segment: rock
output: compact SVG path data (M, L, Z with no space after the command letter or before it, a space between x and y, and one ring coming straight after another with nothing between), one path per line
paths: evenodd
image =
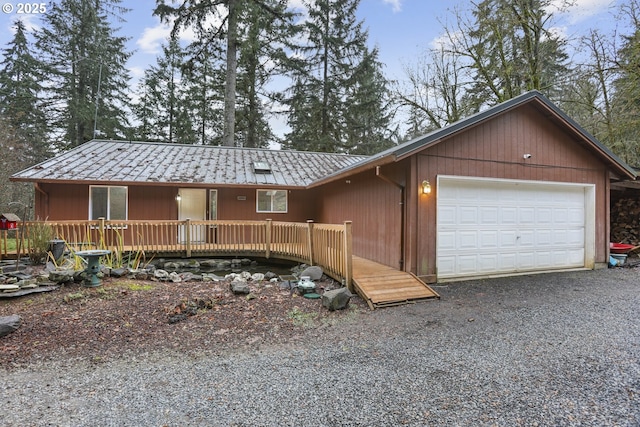
M292 286L291 282L289 281L283 281L279 283L279 288L283 290L291 290Z
M193 269L197 269L200 268L200 263L196 260L190 260L187 264L186 262L185 268Z
M186 273L181 273L180 276L183 281L203 281L203 276L189 272L184 272Z
M163 281L169 280L169 273L165 270L161 269L157 269L154 273L154 278L157 278L155 279Z
M352 296L353 296L350 291L346 288L340 288L333 290L324 292L322 296L322 305L331 311L345 309L348 305Z
M61 284L63 283L67 283L75 281L75 272L72 270L57 270L49 273L48 278L52 282Z
M175 272L171 272L169 275L169 280L172 282L177 283L182 282L182 279L179 274Z
M265 279L265 275L261 273L253 273L255 274L251 275L251 280L257 282L262 281Z
M20 315L10 315L12 316L0 317L0 337L7 335L17 330L20 326L22 321Z
M110 275L117 278L122 277L128 274L128 269L124 268L117 268L111 270Z
M131 279L142 280L148 280L150 275L152 273L145 269L130 269L129 268L127 277Z
M278 277L279 276L270 271L269 271L264 275L265 277L265 279L271 281L273 279L277 279Z
M246 294L246 295L250 294L250 289L249 285L245 282L237 281L233 281L230 285L231 291L235 294Z
M321 268L317 266L311 266L306 268L300 273L300 277L303 277L308 276L312 281L315 280L319 280L322 278L323 272L322 268Z
M169 316L169 321L168 319L169 324L174 324L187 319L189 317L185 314L177 314Z
M213 273L203 273L202 276L202 280L206 282L216 281L214 282L216 282L224 280L226 278L217 275Z

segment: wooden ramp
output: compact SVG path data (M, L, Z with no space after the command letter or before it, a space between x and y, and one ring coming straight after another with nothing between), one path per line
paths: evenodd
M355 289L358 293L368 304L371 309L387 306L397 305L426 300L440 297L437 293L412 273L400 271L391 267L369 260L355 256L353 256L353 281Z

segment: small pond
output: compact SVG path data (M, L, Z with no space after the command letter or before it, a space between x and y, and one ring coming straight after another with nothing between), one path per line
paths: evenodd
M252 259L246 258L191 258L187 259L181 258L162 258L150 262L158 269L162 269L169 272L175 272L179 273L188 272L195 274L200 274L205 273L220 276L224 276L231 273L238 273L244 271L252 273L264 273L271 272L279 276L292 274L292 269L301 264L279 260L270 260L262 258L256 258Z

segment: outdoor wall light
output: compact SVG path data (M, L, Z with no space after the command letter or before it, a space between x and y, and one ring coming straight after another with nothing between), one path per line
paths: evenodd
M430 184L428 180L424 180L422 183L422 193L425 194L430 194L431 192L431 188Z
M175 198L176 201L179 202L181 201L181 196L179 193Z

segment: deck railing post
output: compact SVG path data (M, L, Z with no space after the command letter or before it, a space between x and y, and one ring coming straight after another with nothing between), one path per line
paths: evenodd
M345 286L348 288L350 292L354 292L352 284L352 270L353 266L352 245L352 221L344 221L344 245L345 267L344 276L345 274Z
M191 222L190 218L187 218L185 222L185 227L186 227L185 231L186 257L189 258L191 257Z
M309 265L313 266L314 264L314 258L315 258L313 241L314 239L314 225L313 220L307 220L307 226L308 224L307 231L308 246L309 254Z
M265 235L266 241L265 256L268 260L270 257L271 246L272 234L272 219L266 219L266 230Z
M107 247L105 229L106 231L105 218L101 216L98 220L99 222L98 224L99 236L98 236L100 240L99 243L99 248L102 249L106 249Z

